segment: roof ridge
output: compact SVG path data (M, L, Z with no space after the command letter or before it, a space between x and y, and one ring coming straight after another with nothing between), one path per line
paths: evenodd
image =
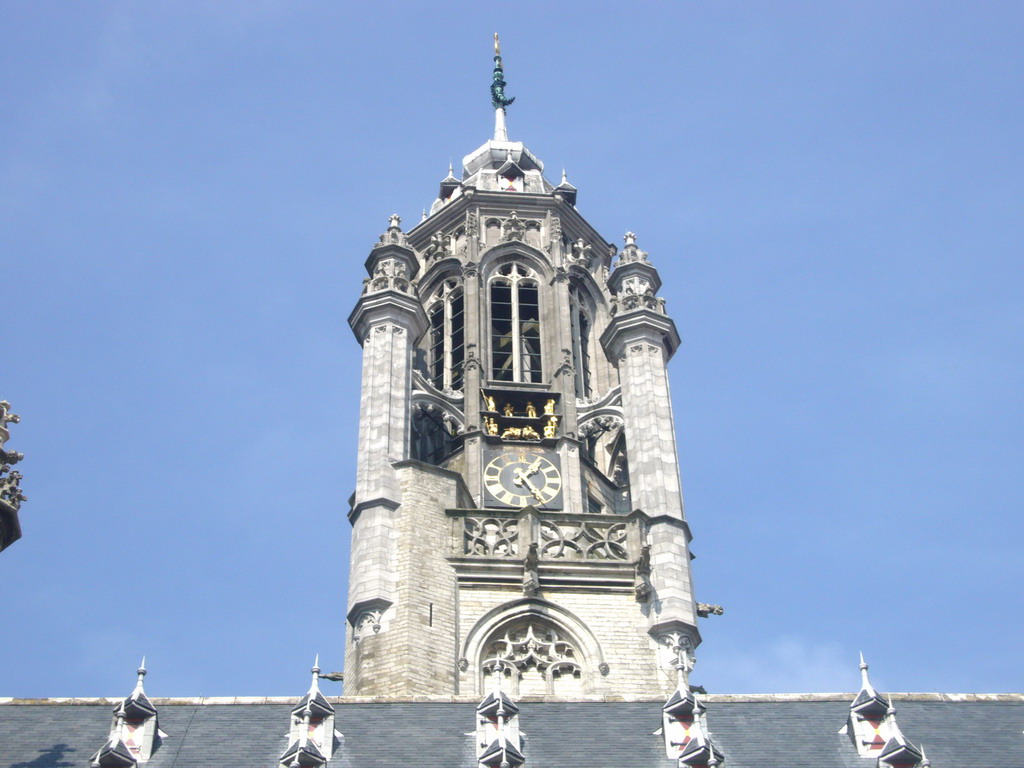
M718 693L702 695L703 702L722 703L736 702L751 703L848 701L855 693L786 693L764 694L728 694ZM149 699L156 706L193 705L293 705L301 697L291 696L206 696L202 697L159 697ZM993 702L1024 702L1024 693L970 693L905 692L889 694L894 701ZM30 698L0 697L0 706L58 706L117 705L124 697L74 697ZM336 705L419 703L458 703L475 702L477 698L461 696L420 698L354 697L348 698L326 696L328 701ZM616 696L566 699L553 699L546 697L522 697L519 701L527 703L576 703L581 704L662 702L661 698Z

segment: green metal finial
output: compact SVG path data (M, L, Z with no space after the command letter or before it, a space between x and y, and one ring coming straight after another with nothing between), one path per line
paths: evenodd
M507 84L504 78L502 60L500 53L500 44L497 32L494 35L494 48L495 52L494 59L494 68L492 78L492 83L490 87L491 92L492 106L496 109L503 109L514 102L515 97L509 98L505 98L504 89Z

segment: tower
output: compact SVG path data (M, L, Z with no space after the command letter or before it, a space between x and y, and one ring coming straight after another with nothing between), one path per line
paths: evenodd
M515 696L659 696L674 688L681 654L691 658L699 638L666 366L680 340L661 298L658 271L630 232L620 253L576 211L577 190L564 177L554 186L543 176L544 164L520 142L507 139L504 68L496 36L491 96L495 114L495 136L463 159L460 179L450 167L428 216L406 233L396 214L365 262L369 275L349 322L363 350L357 478L351 511L352 537L346 647L346 697L480 696L498 682Z

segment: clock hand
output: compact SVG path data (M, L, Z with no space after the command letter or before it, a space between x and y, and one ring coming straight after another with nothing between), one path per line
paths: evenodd
M544 501L543 496L540 491L530 479L527 474L523 470L516 468L514 472L516 477L513 482L518 486L526 485L537 499L542 502Z

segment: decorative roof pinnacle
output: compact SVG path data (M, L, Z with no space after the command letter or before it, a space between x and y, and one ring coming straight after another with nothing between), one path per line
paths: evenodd
M502 59L500 52L500 44L498 33L494 33L494 67L492 75L492 82L490 88L492 105L495 110L495 128L494 141L509 141L505 124L505 108L513 103L515 98L506 98L504 91L507 84L504 79Z
M143 682L144 678L147 673L145 656L143 656L139 667L137 670L137 680L134 693L143 692Z
M389 215L389 229L400 229L401 217L396 213Z
M862 688L873 692L873 689L869 680L868 673L868 664L866 663L862 652L860 652L860 663L859 667L861 672Z
M636 234L628 230L624 235L624 241L626 246L636 245Z

